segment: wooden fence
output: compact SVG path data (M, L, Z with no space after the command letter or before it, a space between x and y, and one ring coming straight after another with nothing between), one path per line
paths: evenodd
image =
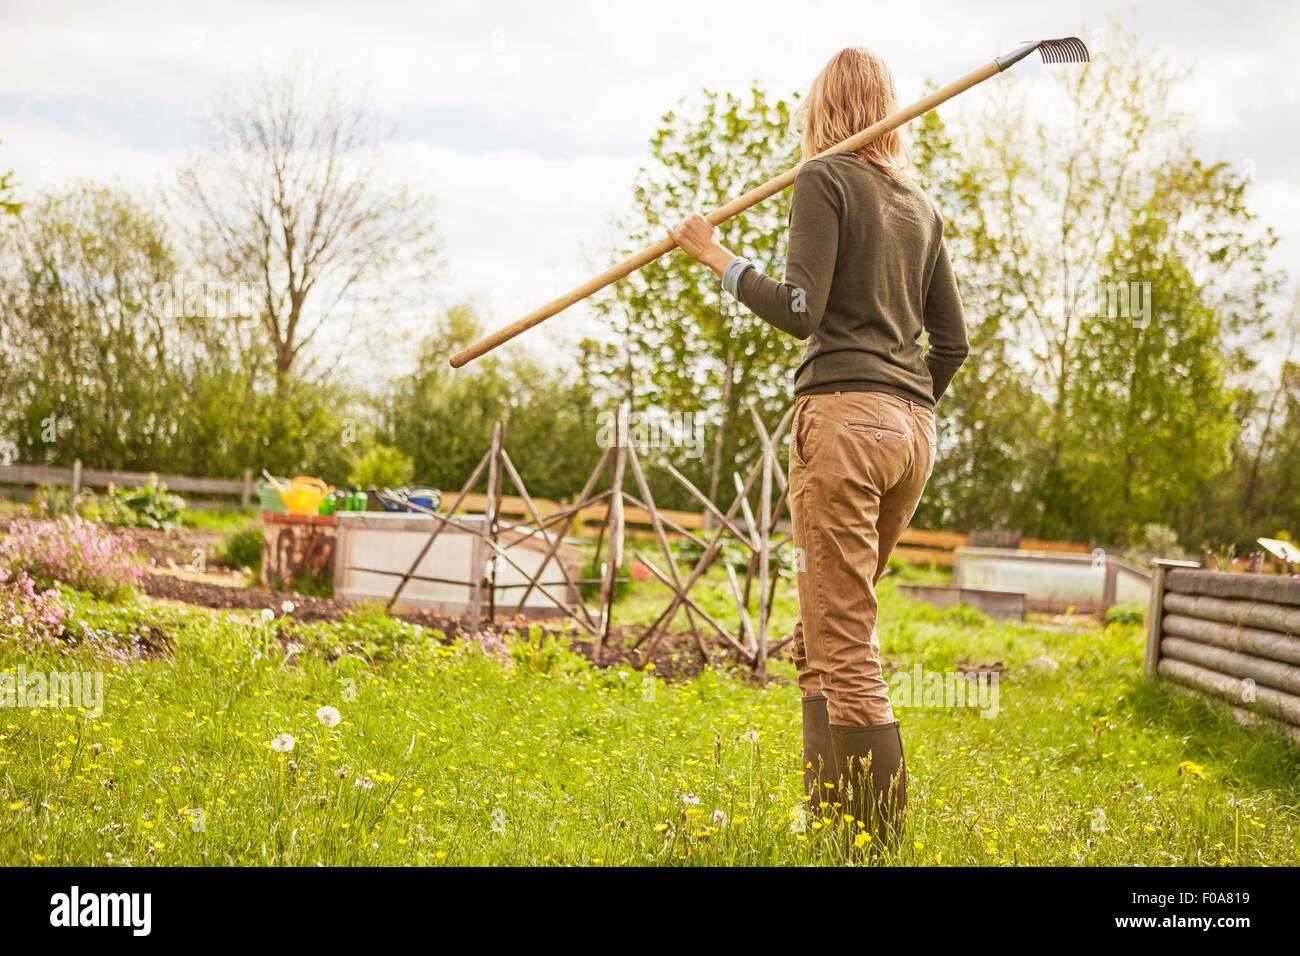
M953 566L955 549L971 546L971 534L908 528L903 533L894 554L902 561L913 564L934 564L947 567ZM678 511L657 507L657 515L684 530L699 531L716 527L716 522L710 523L706 512ZM1087 554L1090 550L1087 544L1041 539L1021 538L1019 546L1026 550L1079 554ZM627 505L623 510L623 523L645 528L626 528L629 536L653 537L651 517L645 509ZM497 503L497 513L504 517L525 520L530 517L526 502L521 496L502 495ZM603 503L580 509L575 524L603 525L608 519L608 505ZM569 507L568 503L530 496L531 503L541 517L560 513ZM487 494L472 493L465 495L461 508L468 512L483 513L487 506ZM679 538L679 534L669 531L666 535L671 539ZM788 531L783 522L777 530Z
M75 495L82 487L107 488L110 484L119 487L143 487L155 479L166 486L169 491L187 494L226 496L239 496L241 507L249 508L255 492L252 469L245 470L242 480L203 478L170 474L106 470L84 469L78 458L71 468L29 465L0 465L0 485L23 486L69 486Z
M71 468L29 465L0 465L0 486L68 486L76 493L81 487L104 488L111 484L120 487L142 487L155 477L171 491L188 494L238 497L240 506L247 509L255 499L254 471L248 469L241 480L208 478L158 473L84 469L78 459ZM894 554L899 560L913 564L933 564L950 568L956 549L972 545L972 535L957 532L906 529ZM689 531L702 531L716 527L706 512L679 511L659 508L657 512L668 525ZM629 537L650 538L654 536L652 517L645 509L629 505L622 510ZM1018 547L1029 550L1068 553L1088 553L1088 545L1052 540L1021 538ZM531 517L526 500L518 495L502 495L497 502L497 514L505 518L527 520ZM582 508L574 525L604 525L608 519L608 503L602 503ZM542 519L565 511L570 505L560 501L531 497L530 502ZM460 508L469 513L485 513L488 501L486 493L466 493ZM668 539L680 537L677 531L665 530ZM789 530L784 521L775 528L782 533Z
M1240 722L1268 722L1300 744L1300 578L1200 570L1187 562L1159 560L1154 565L1145 665L1147 675L1165 677L1181 685L1227 701Z

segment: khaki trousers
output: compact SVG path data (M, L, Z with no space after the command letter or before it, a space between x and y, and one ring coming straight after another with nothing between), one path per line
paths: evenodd
M894 720L880 661L875 587L900 536L913 515L934 465L936 435L933 414L926 406L883 392L840 392L802 396L797 399L790 452L789 480L800 612L792 644L800 687L805 697L825 696L831 725L879 725Z

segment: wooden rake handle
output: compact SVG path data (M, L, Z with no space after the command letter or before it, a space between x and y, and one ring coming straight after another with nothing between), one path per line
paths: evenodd
M453 368L460 368L564 310L670 252L677 244L669 238L664 238L608 269L562 296L546 304L452 356L449 362ZM819 156L856 150L1000 72L1002 64L995 60L922 98L822 152ZM714 225L718 225L793 185L802 162L710 213L705 218Z

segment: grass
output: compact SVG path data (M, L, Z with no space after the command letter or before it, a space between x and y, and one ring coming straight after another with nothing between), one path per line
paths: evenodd
M54 708L0 709L0 865L312 864L808 864L844 862L836 835L807 822L800 808L799 709L788 663L776 661L767 686L716 670L676 685L628 668L599 670L535 628L501 647L458 642L367 610L337 624L266 623L258 616L136 604L111 605L76 595L77 642L69 651L0 646L0 671L101 671L104 711L97 717ZM900 707L912 776L910 829L893 862L905 864L1295 864L1300 861L1300 754L1279 737L1238 727L1225 712L1140 679L1141 628L1131 624L1073 630L999 624L966 609L940 610L906 602L888 581L882 588L882 643L891 665L942 673L963 660L1008 665L994 718L973 709ZM330 730L314 716L323 704L339 708L343 722ZM275 752L270 742L285 732L296 739L293 752ZM1060 663L1054 672L1025 666L1044 654Z

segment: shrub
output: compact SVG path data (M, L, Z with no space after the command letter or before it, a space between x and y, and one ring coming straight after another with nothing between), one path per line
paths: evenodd
M15 573L0 568L0 638L18 640L24 643L38 642L55 644L63 634L68 612L61 604L59 592L54 589L38 591L34 581L23 570Z
M235 533L218 548L217 556L220 563L231 568L248 568L256 574L260 571L263 554L263 534L260 524L252 524Z
M415 468L411 458L395 448L377 443L369 449L355 464L349 477L349 483L365 488L372 486L380 488L394 488L409 485L414 478Z
M1146 607L1142 602L1126 602L1113 605L1104 611L1103 620L1104 624L1108 625L1112 624L1141 625L1145 621Z
M48 587L61 582L107 600L119 600L131 594L135 584L146 576L147 570L136 557L134 543L107 531L94 523L74 514L47 521L21 517L11 524L9 534L0 544L0 566L13 574L26 573L38 586Z
M181 514L186 510L187 504L181 496L167 492L165 484L160 484L155 475L146 486L135 488L110 488L102 504L97 506L97 516L105 524L117 527L136 527L160 530L172 530L179 526Z

